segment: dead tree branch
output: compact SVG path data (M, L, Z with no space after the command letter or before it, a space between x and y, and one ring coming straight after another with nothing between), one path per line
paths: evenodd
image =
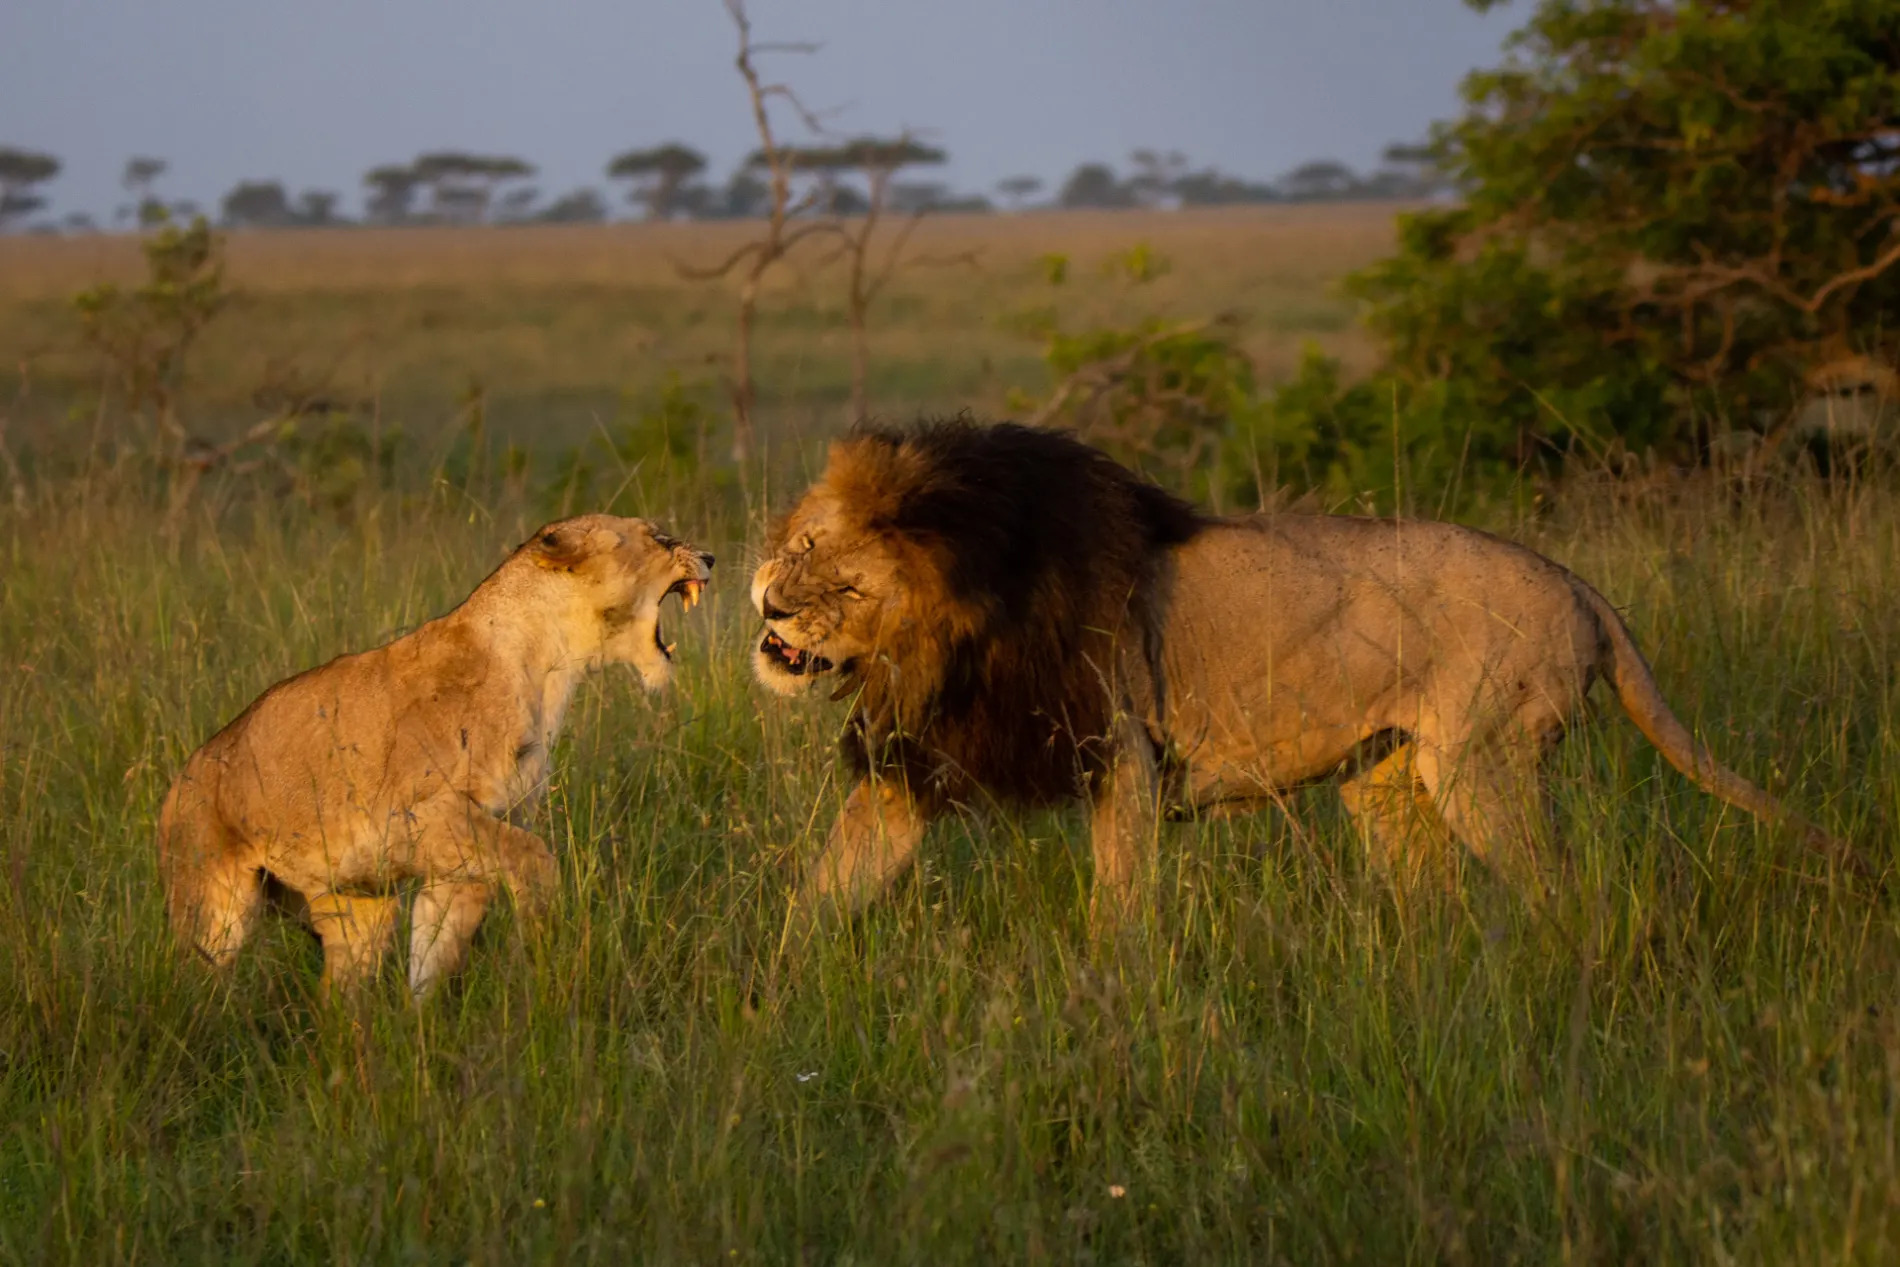
M732 253L723 263L710 269L680 269L683 276L699 280L719 280L739 270L738 304L730 390L733 412L732 460L745 465L753 454L757 389L752 370L752 349L759 295L764 275L792 249L818 230L815 225L788 232L788 221L804 208L791 200L792 158L777 138L770 118L769 103L775 99L784 101L809 129L822 131L822 122L787 84L765 82L756 63L760 54L784 52L811 53L819 46L805 42L754 42L745 0L725 0L725 7L737 30L738 48L734 65L746 86L761 147L758 153L769 174L770 206L763 235Z

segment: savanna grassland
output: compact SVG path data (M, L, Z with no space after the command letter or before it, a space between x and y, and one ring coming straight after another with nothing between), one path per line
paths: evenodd
M670 374L715 382L731 354L734 282L689 281L680 270L716 266L757 232L747 223L252 233L229 239L230 304L192 351L193 404L202 430L250 422L289 391L314 391L375 413L426 450L455 420L472 388L482 395L489 423L542 445L580 443L614 419L624 397L652 388ZM1268 375L1291 368L1308 339L1349 358L1363 358L1350 303L1326 289L1334 278L1383 254L1395 240L1390 207L1349 206L1182 214L1076 213L925 219L904 255L919 262L895 274L872 313L872 408L900 416L924 409L999 408L1008 390L1046 388L1037 342L1021 327L1052 305L1076 323L1118 323L1155 313L1190 320L1230 311L1244 319L1246 348ZM97 281L136 282L141 268L135 239L119 237L0 240L0 388L17 389L19 367L29 369L33 406L17 408L16 431L78 409L67 435L85 441L98 365L76 340L71 296ZM842 266L814 245L765 277L755 360L762 404L782 435L831 432L842 423L849 381ZM1111 275L1102 265L1139 242L1166 257L1170 271L1137 289ZM1060 291L1047 284L1046 255L1072 262Z
M648 464L626 446L596 445L600 498L654 515L721 556L706 607L666 619L681 648L675 689L647 697L627 671L598 678L571 712L538 826L564 865L553 919L531 931L497 908L460 983L418 1009L392 974L357 1000L319 1000L315 943L291 920L269 920L228 979L213 979L167 940L151 845L156 804L186 755L269 683L445 611L559 502L562 453L617 431L671 375L711 382L727 346L728 292L677 278L667 257L718 258L727 228L260 234L231 242L232 303L193 353L184 412L208 433L247 424L292 379L407 437L401 461L321 497L268 464L216 470L178 513L73 334L68 296L138 262L131 242L0 240L0 349L11 468L0 467L0 1252L6 1262L1892 1262L1900 1251L1900 920L1879 887L1832 873L1786 833L1739 818L1666 768L1607 699L1555 758L1569 885L1538 909L1472 873L1454 895L1396 895L1365 871L1362 847L1323 786L1255 818L1169 827L1153 915L1115 952L1092 949L1084 929L1089 861L1078 813L972 814L932 836L918 870L838 941L778 958L789 887L841 797L833 756L840 706L788 707L751 686L746 582L766 518L808 476L845 400L845 332L824 270L788 271L767 294L759 355L769 452L739 479L714 455ZM1900 517L1883 481L1821 480L1790 467L1743 479L1576 486L1486 522L1576 568L1626 611L1672 702L1726 760L1885 862L1899 805ZM1390 246L1389 212L1360 208L1173 217L1036 217L927 224L918 249L977 261L904 274L875 312L873 399L886 412L1000 406L1007 390L1048 388L1013 314L1052 303L1086 321L1239 309L1264 376L1290 365L1303 338L1363 356L1329 280ZM1138 292L1100 274L1098 260L1143 240L1174 266ZM471 387L490 437L525 454L513 467L468 456ZM1051 293L1045 253L1070 254L1073 279Z

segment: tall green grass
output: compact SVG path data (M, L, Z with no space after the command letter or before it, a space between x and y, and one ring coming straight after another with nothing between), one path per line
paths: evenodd
M523 508L454 496L367 498L349 523L246 501L165 532L136 492L80 485L34 490L0 526L0 1260L80 1263L511 1262L1892 1262L1900 1252L1900 936L1891 899L1830 875L1790 838L1740 818L1669 773L1607 700L1556 761L1572 885L1539 913L1472 876L1455 898L1398 901L1374 880L1326 788L1295 796L1289 815L1169 829L1158 903L1137 937L1109 956L1082 935L1089 865L1079 815L982 816L934 834L917 872L846 935L770 973L792 880L841 796L832 758L837 711L783 706L748 684L745 591L758 516L689 509L673 524L722 556L708 607L680 620L681 671L670 695L644 697L628 672L601 677L573 710L540 826L564 861L563 889L548 927L529 933L498 910L459 984L417 1009L393 973L357 1001L319 1003L315 944L288 920L270 921L226 981L173 951L163 924L151 839L156 804L187 753L273 680L344 650L386 639L456 601L534 524ZM1574 566L1625 607L1671 698L1726 760L1885 859L1900 798L1893 671L1900 653L1900 514L1882 496L1819 484L1568 502L1536 523L1498 525Z

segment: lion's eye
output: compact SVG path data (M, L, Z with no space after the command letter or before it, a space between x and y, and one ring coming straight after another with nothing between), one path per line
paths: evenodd
M811 533L801 533L794 543L794 549L800 553L809 553L815 546L815 541Z
M541 544L545 547L552 549L558 546L559 542L557 535L553 532L543 533L541 540Z
M849 586L845 586L839 592L844 598L855 601L862 600L863 595L853 587Z

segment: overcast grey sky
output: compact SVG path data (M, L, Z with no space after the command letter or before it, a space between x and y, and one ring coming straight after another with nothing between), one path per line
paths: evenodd
M0 5L0 144L51 151L68 164L50 192L56 211L109 212L125 157L140 152L172 161L160 193L211 205L240 178L338 190L354 208L365 169L442 147L515 154L542 168L536 183L549 194L602 181L601 167L619 149L679 138L707 151L720 175L753 144L745 99L731 66L734 36L720 0L324 0L5 0ZM929 128L954 161L942 175L961 188L985 190L998 178L1025 171L1055 183L1080 160L1122 162L1132 147L1181 148L1194 162L1267 179L1308 158L1333 157L1368 166L1388 140L1413 138L1456 107L1456 83L1471 67L1494 63L1513 14L1479 16L1451 0L751 0L759 38L820 40L816 55L775 57L772 67L845 132Z

